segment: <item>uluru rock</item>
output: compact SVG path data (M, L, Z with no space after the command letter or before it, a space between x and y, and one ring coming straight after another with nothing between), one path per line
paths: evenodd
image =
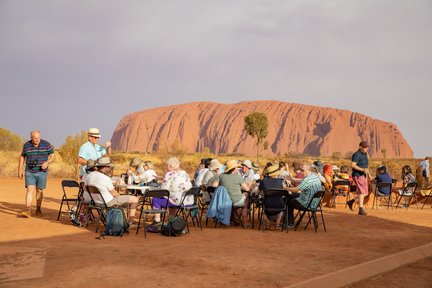
M404 158L413 156L413 151L395 124L375 119L359 113L343 110L275 101L249 101L233 104L223 104L208 102L198 102L150 109L126 115L118 124L113 134L112 141L113 149L125 151L156 152L163 145L179 145L189 152L202 152L207 147L214 153L239 153L253 156L256 150L255 140L244 131L244 117L253 112L262 112L267 115L269 123L267 140L269 144L267 150L263 150L261 154L273 154L296 153L307 154L315 156L328 155L339 152L343 155L349 152L356 151L361 140L367 140L370 144L369 152L372 157L383 157L383 151L386 157Z

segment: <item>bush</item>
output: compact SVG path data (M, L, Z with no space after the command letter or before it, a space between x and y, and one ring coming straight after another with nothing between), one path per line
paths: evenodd
M58 151L64 163L65 163L72 168L74 175L78 176L78 154L80 146L87 141L87 131L82 131L72 136L67 136L65 143L61 145Z
M22 137L17 135L6 129L2 128L0 128L0 151L20 151L22 148L23 142L24 142Z

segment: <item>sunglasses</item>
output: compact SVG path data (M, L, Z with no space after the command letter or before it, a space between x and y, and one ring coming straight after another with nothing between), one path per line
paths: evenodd
M96 139L99 139L101 137L93 136L89 136Z

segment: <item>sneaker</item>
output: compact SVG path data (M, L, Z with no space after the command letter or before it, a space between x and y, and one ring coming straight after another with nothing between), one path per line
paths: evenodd
M352 199L351 200L347 202L347 204L350 210L353 211L355 211L353 209L353 205L355 201L356 200Z
M80 227L81 225L80 221L78 219L74 218L75 219L71 219L71 223L75 226Z
M362 208L359 208L358 216L359 215L367 215L366 211L361 207Z
M31 211L24 211L20 213L19 216L23 218L31 218Z

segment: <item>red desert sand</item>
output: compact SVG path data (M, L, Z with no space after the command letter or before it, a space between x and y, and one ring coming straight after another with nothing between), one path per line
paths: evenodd
M62 194L60 179L50 179L44 197L42 218L34 217L27 219L17 217L24 207L24 182L16 178L0 178L0 185L0 242L0 287L83 287L96 284L103 287L283 287L412 248L432 242L432 210L428 204L423 211L412 206L408 209L387 210L385 206L373 211L371 202L366 208L368 216L359 216L340 205L335 209L325 208L324 214L328 230L325 234L320 224L318 234L310 227L304 230L286 232L247 230L237 227L214 228L212 220L201 232L197 227L191 227L191 233L174 238L149 233L145 240L142 229L137 236L134 229L127 237L108 237L97 241L94 224L85 229L71 225L67 213L62 214L59 223L56 220ZM431 259L427 258L418 262L358 283L354 287L368 287L391 286L410 287L414 282L416 287L427 287L432 281Z

